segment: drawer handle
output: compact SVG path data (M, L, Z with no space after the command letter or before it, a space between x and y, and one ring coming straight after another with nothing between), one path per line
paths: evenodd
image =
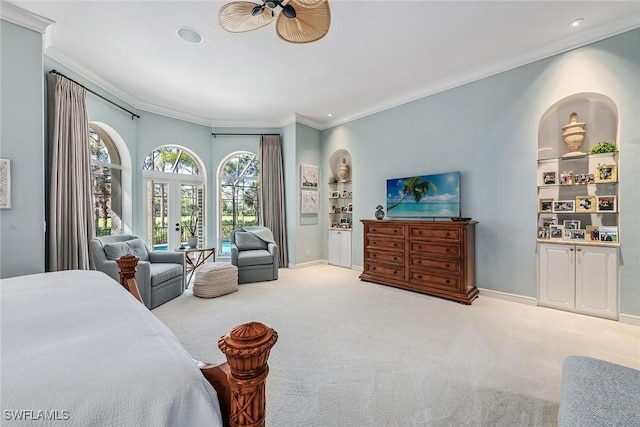
M449 237L450 236L450 232L446 232L446 236Z
M446 252L450 252L450 248L446 248Z
M450 266L450 264L446 264L446 268L449 268Z
M448 278L445 283L448 284L450 283L450 281Z
M395 269L393 273L394 275L397 274L397 272Z
M418 278L421 279L422 279L422 275L418 275Z

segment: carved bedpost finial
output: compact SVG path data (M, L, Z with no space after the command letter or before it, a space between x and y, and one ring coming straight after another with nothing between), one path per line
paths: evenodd
M136 268L139 258L130 253L122 256L115 260L120 270L120 284L126 288L138 301L142 302L135 278Z
M231 413L230 422L231 426L246 426L257 427L265 425L265 412L266 406L265 383L268 372L268 367L267 363L270 351L278 338L277 332L261 323L257 322L250 322L236 327L218 341L218 345L222 352L225 353L230 370L231 402Z

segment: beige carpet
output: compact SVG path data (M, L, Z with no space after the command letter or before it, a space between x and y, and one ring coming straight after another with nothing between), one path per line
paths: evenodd
M608 320L509 302L481 296L470 306L389 287L359 281L357 272L330 266L316 266L297 270L281 269L279 281L240 285L238 292L214 299L198 299L190 292L152 311L173 330L188 351L196 358L214 363L222 362L224 357L217 347L217 339L237 324L252 320L263 322L278 331L279 339L271 353L267 393L267 425L272 426L316 426L320 427L365 426L538 426L555 425L558 406L562 360L572 354L592 356L640 369L640 328Z

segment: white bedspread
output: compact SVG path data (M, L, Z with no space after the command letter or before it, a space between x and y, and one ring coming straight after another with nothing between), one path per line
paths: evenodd
M1 425L128 426L221 426L221 417L215 391L203 377L190 356L166 326L116 282L101 272L89 271L70 271L33 275L0 280L1 328Z

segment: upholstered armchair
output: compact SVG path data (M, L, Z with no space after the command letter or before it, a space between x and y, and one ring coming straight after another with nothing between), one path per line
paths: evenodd
M137 266L136 281L144 303L150 310L182 294L184 290L184 281L185 261L183 253L171 251L149 251L142 239L133 235L124 234L99 237L92 239L90 243L90 254L91 268L105 273L119 282L119 270L115 260L126 253L132 253L140 259Z
M233 230L231 237L231 264L237 266L238 270L238 283L243 283L274 280L278 279L279 255L279 249L272 236L271 231L263 227L246 227L242 229ZM249 229L254 231L245 231Z

